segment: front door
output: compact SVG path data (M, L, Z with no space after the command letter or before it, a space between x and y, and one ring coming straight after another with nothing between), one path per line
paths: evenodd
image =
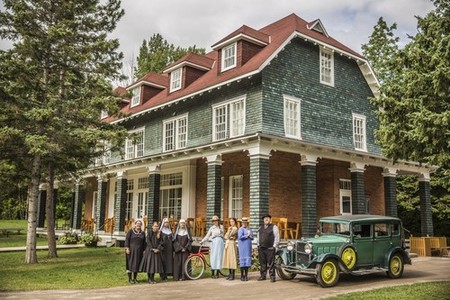
M390 234L389 229L389 224L383 223L375 223L374 226L374 236L373 259L373 265L383 265L387 251L392 247L392 243Z
M357 255L357 260L356 265L358 266L371 265L373 258L373 229L371 224L354 224L352 229L353 231L353 243L355 247Z

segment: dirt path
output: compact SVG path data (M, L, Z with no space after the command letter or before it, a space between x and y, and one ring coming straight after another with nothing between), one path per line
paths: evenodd
M384 273L380 273L356 277L348 275L342 275L337 287L324 289L317 285L313 278L305 276L298 276L291 281L278 280L275 284L268 281L257 282L258 273L251 273L249 282L241 282L240 280L228 281L223 278L219 279L203 279L195 281L169 282L152 285L145 283L129 286L105 289L77 290L59 290L0 293L0 298L5 299L129 299L175 299L179 298L188 299L239 299L243 297L247 299L319 299L346 293L390 286L432 281L450 280L450 258L426 257L413 258L413 266L407 265L403 277L396 280L389 279ZM142 281L144 275L140 275Z

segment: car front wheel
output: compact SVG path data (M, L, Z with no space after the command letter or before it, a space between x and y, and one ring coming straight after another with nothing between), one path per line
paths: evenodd
M282 263L283 262L281 257L279 256L277 256L275 260L275 268L278 275L281 279L286 280L292 280L296 275L296 274L285 270L281 265Z
M339 267L337 261L333 259L328 259L323 262L324 263L318 264L317 263L316 269L317 273L316 274L316 279L317 283L321 285L323 287L332 287L336 285L339 279Z
M400 278L402 275L404 269L404 265L402 256L401 255L397 253L392 256L389 261L388 271L386 272L389 277L392 278Z

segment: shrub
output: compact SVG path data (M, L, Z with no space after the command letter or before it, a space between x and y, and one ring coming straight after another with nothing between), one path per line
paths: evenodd
M58 242L60 244L66 245L67 244L77 244L78 242L78 236L76 233L70 234L72 233L65 233L64 235L59 237Z
M97 246L97 242L101 239L98 236L88 232L81 234L80 242L85 244L85 246L90 247L95 247Z

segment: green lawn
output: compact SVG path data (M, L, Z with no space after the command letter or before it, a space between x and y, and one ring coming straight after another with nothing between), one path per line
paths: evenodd
M27 220L0 220L0 228L21 228L25 231L27 228Z
M326 299L330 300L363 300L390 299L394 300L411 299L431 299L435 300L442 299L449 299L450 287L450 281L445 281L443 282L437 282L421 283L409 285L405 285L371 290L372 291L351 293L329 298Z

